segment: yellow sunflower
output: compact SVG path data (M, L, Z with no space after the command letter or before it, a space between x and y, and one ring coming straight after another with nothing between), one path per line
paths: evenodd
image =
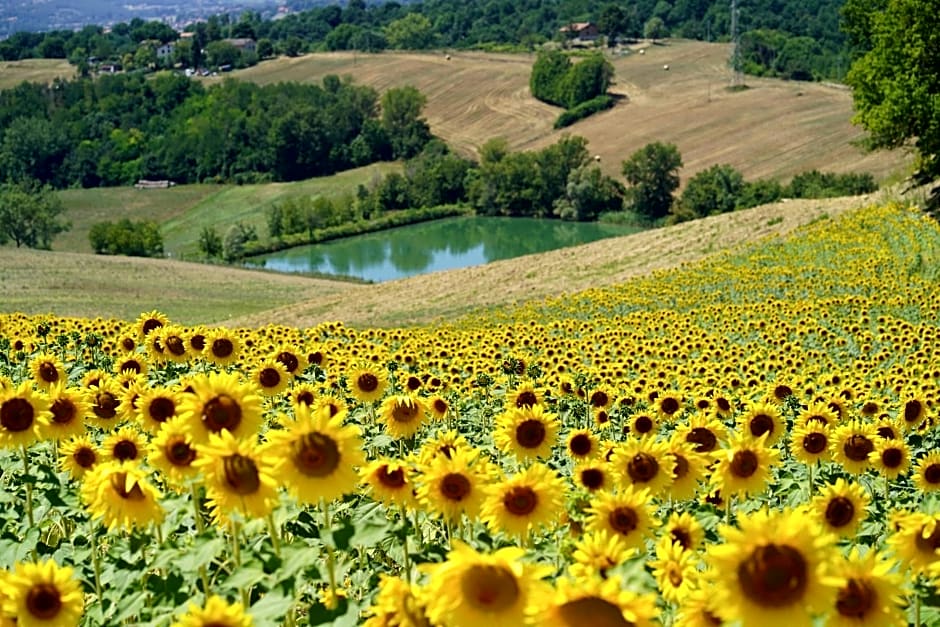
M834 574L845 581L839 589L834 606L830 610L828 619L826 623L827 627L904 627L908 624L902 608L905 591L902 586L903 580L899 574L893 571L897 565L871 548L863 557L856 545L845 560L836 560Z
M51 417L48 397L34 390L31 381L23 381L20 385L0 392L0 448L14 448L27 447L39 439L48 427Z
M109 433L102 442L101 449L104 461L112 461L121 462L138 460L143 457L147 444L146 438L135 428L131 426L124 426L116 431Z
M655 434L659 427L659 419L658 415L648 412L638 412L629 417L625 426L625 432L633 435L638 438L641 438Z
M446 431L440 431L436 435L425 440L418 454L418 460L421 465L428 465L435 459L440 456L451 458L455 452L460 451L467 453L473 453L475 457L476 452L465 437L455 430L451 429Z
M895 529L894 533L890 535L887 540L889 546L898 558L917 575L926 573L940 561L940 556L937 552L940 547L940 514L928 514L920 512L896 512L891 515L889 523L889 529Z
M712 610L722 620L739 623L744 627L771 625L813 626L813 616L827 612L835 602L837 590L845 581L830 574L835 554L832 536L824 532L816 522L796 510L772 511L762 509L750 514L738 516L738 528L726 525L720 527L725 543L710 546L706 555L715 577L708 590L715 600Z
M597 388L591 392L587 399L590 406L594 409L603 409L608 410L613 403L614 399L612 395L605 388Z
M662 528L662 537L669 537L672 542L679 545L683 550L690 551L696 551L700 549L704 542L705 534L703 527L692 515L686 512L681 513L673 512Z
M741 432L755 439L766 436L765 445L771 447L782 437L785 431L785 426L778 406L770 403L758 402L749 406L744 414L739 417L738 421Z
M906 475L911 465L910 450L907 444L901 439L879 439L875 443L875 448L869 455L869 460L872 466L883 476L890 480L896 479L902 475Z
M477 452L457 449L448 455L440 455L434 458L423 467L421 479L417 491L417 496L424 507L431 513L442 517L451 523L459 523L464 513L472 520L479 515L486 483L486 462L478 461Z
M651 496L658 496L668 488L674 479L675 458L670 452L669 441L657 441L651 436L640 439L631 439L615 448L611 464L616 471L623 486L632 486L638 489L649 489Z
M284 392L289 386L292 376L283 364L272 358L263 361L254 368L251 374L251 380L262 395L270 397L277 396Z
M98 383L90 388L88 395L88 399L91 406L91 414L89 418L89 422L106 430L115 429L122 421L122 401L125 391L118 381L112 378L101 378Z
M295 350L289 346L282 346L274 353L273 358L284 366L290 376L295 377L301 375L308 366L307 358L304 354Z
M278 473L275 469L274 460L250 440L238 440L228 429L221 431L221 435L211 434L207 445L197 445L197 457L193 464L204 473L207 499L214 521L220 525L230 523L233 512L247 518L263 518L272 511L277 504Z
M520 386L515 390L507 394L505 406L507 410L518 409L540 405L545 397L530 384L526 383Z
M176 363L187 363L192 356L190 349L186 330L182 326L176 325L167 325L154 331L154 336L158 337L160 344L163 348L163 356L169 361ZM153 341L153 337L147 339Z
M378 584L378 591L371 606L365 613L366 619L362 627L426 627L430 625L426 615L427 595L422 589L401 579L382 573Z
M221 597L213 595L206 601L205 605L201 607L191 603L186 613L173 623L172 627L250 627L254 624L251 615L247 613L241 603L230 603Z
M663 536L657 544L655 550L656 559L647 561L658 586L662 598L671 603L681 603L682 599L689 595L696 586L699 559L697 551L685 550L679 543L673 543L672 538Z
M728 439L728 430L719 420L698 414L694 414L689 418L688 422L679 424L676 430L676 437L681 437L686 441L692 443L695 447L694 451L699 454L710 455L719 451L722 442Z
M831 430L838 426L839 420L839 416L834 412L830 408L825 402L813 402L796 417L795 427L813 425L827 427Z
M83 389L66 387L64 383L60 383L49 388L48 392L49 408L51 415L50 420L45 430L45 435L52 439L61 440L83 434L86 430L85 419L90 412L90 405L86 398L86 394Z
M940 451L933 450L918 460L915 466L914 473L914 482L918 489L924 493L937 491L940 490Z
M211 329L205 334L205 345L202 351L203 357L212 364L224 368L233 364L239 359L241 351L241 343L236 334L225 328L220 327Z
M136 324L138 340L142 340L153 331L169 324L169 320L166 315L153 309L152 311L143 313L137 318Z
M789 445L789 449L794 458L807 465L812 465L823 461L827 461L830 457L830 435L828 427L816 421L812 421L792 429Z
M143 528L150 524L162 521L164 514L160 501L162 494L147 479L145 472L133 462L109 462L95 465L84 477L81 489L82 499L93 517L101 517L105 526L111 531L118 529L129 530L133 528Z
M875 429L879 438L884 439L903 439L906 429L902 421L897 418L892 419L884 416L875 423Z
M906 399L902 404L899 414L899 418L903 420L906 430L916 430L926 419L928 415L928 406L926 401L923 397L913 396Z
M493 531L502 531L520 538L527 536L529 532L544 526L552 526L557 520L564 507L565 489L564 482L556 473L543 464L536 462L524 470L512 477L498 482L485 488L485 495L481 508L481 520Z
M276 474L299 501L311 504L317 503L321 499L329 501L355 491L358 480L356 469L365 463L360 432L357 426L343 424L347 416L345 411L331 417L327 407L314 411L304 405L296 408L294 420L284 420L284 429L268 431L264 449L274 462Z
M30 372L36 386L42 390L47 390L54 385L67 383L68 375L60 359L51 353L41 353L32 358L29 365Z
M704 455L695 452L696 446L682 438L674 436L669 440L669 453L672 457L674 462L673 469L673 480L666 490L672 499L681 501L694 498L701 482L705 477L708 461Z
M716 615L714 598L709 588L701 586L706 577L699 576L699 586L683 598L675 618L674 627L720 627L725 623Z
M579 429L570 431L566 439L566 453L577 463L582 463L596 457L600 454L599 440L595 434L589 429Z
M672 391L666 391L656 398L655 405L659 419L666 421L670 421L676 418L680 415L683 404L682 396L678 392Z
M392 395L383 401L379 412L386 426L387 431L393 438L404 439L413 437L425 421L426 411L423 398L412 395Z
M59 461L60 467L68 472L73 479L80 479L97 464L102 460L95 442L87 435L79 435L61 443L59 450L60 457Z
M387 372L368 365L363 365L353 369L348 375L346 381L349 389L354 398L363 403L373 402L382 398L388 383Z
M83 594L80 582L76 577L72 568L58 565L53 561L49 560L36 563L15 563L14 570L4 577L4 596L1 611L13 619L17 627L78 627L84 607Z
M135 406L137 423L146 431L150 433L155 433L169 420L178 415L182 398L181 394L175 390L159 386L153 386L141 390Z
M538 458L547 459L551 457L553 447L557 440L559 421L555 414L547 412L543 406L536 404L509 409L497 418L493 439L498 449L505 453L514 455L518 460L526 460Z
M251 383L243 383L237 373L208 373L194 376L190 382L192 393L182 395L177 411L178 415L184 416L196 443L205 443L211 435L217 435L224 431L228 431L238 438L250 439L256 438L262 422L262 400Z
M119 358L114 362L113 371L117 376L123 373L129 372L135 375L146 375L148 371L148 361L141 355L135 353Z
M610 569L622 564L637 554L636 548L629 546L624 538L620 534L608 532L605 528L595 532L586 532L575 542L568 571L572 577L586 579L597 578L606 579Z
M427 407L428 411L435 420L444 420L447 416L450 409L450 404L446 398L440 394L436 394L427 399Z
M771 469L779 457L779 451L766 447L763 438L757 439L732 433L728 448L723 450L717 457L718 461L711 484L719 489L723 497L730 495L756 495L765 489L771 477Z
M372 462L360 470L361 482L369 487L372 497L388 506L410 506L415 500L413 469L406 463L388 458L382 458Z
M536 623L543 627L605 627L622 626L651 627L658 624L655 596L650 594L639 594L628 589L618 577L611 577L603 580L598 578L572 580L562 579L557 582L555 593L547 605L539 614Z
M289 399L291 407L295 408L300 405L304 405L308 407L313 407L318 397L317 389L313 384L306 382L299 382L292 386L289 392Z
M161 472L167 484L176 488L182 488L188 479L193 478L199 474L198 467L193 464L198 456L198 452L189 430L184 420L179 416L165 421L159 431L150 443L147 453L147 460L149 464Z
M444 627L521 627L537 624L533 619L535 605L543 599L548 587L540 581L551 569L522 561L523 550L513 547L503 548L490 555L478 553L470 547L455 540L445 562L424 567L429 574L427 589L427 616L432 624Z
M846 482L843 478L838 478L835 483L823 486L818 494L813 498L811 506L816 518L823 527L841 536L850 537L854 536L862 520L866 519L867 511L870 500L869 496L859 484Z
M611 472L609 464L602 457L576 465L572 472L572 480L576 486L584 489L590 492L595 492L601 490L612 490L616 481L615 475Z
M836 428L832 434L830 448L832 459L841 465L847 471L853 474L863 474L871 465L869 454L874 451L877 434L873 425L856 420L852 420Z
M622 538L629 548L641 547L644 540L658 524L653 514L654 510L648 489L635 490L629 486L615 493L609 492L598 492L592 499L592 504L586 511L585 529L590 532L606 531L611 534L615 534Z

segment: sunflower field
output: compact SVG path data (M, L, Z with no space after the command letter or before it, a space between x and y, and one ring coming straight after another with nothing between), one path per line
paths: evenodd
M940 624L940 283L940 226L912 209L892 203L817 222L784 239L770 239L624 284L476 314L431 327L354 329L337 322L299 329L273 325L255 329L184 326L153 310L132 321L3 314L0 328L0 626L37 627L124 625L215 627L330 625L477 627L564 626L892 626Z

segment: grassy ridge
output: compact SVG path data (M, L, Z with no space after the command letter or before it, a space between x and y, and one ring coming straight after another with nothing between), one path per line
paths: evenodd
M14 87L24 81L43 83L49 83L56 78L73 78L75 74L75 69L66 59L25 59L17 61L0 61L0 90Z
M367 185L390 171L398 169L400 165L392 163L378 163L329 176L288 183L274 183L251 185L185 185L164 189L104 188L64 190L58 193L66 208L65 216L72 224L72 230L57 237L53 246L55 250L73 252L92 252L87 236L91 226L97 222L127 218L134 220L153 220L160 224L166 250L174 256L188 257L198 254L198 238L203 227L215 227L222 236L230 224L240 221L255 226L260 237L266 237L265 208L290 197L323 195L331 198L354 193L359 184Z

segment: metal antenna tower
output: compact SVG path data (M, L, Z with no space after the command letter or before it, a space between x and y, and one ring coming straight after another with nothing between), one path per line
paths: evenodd
M731 86L736 87L742 84L740 49L740 41L738 29L738 15L737 0L731 0L731 36L733 45L731 62L732 70Z

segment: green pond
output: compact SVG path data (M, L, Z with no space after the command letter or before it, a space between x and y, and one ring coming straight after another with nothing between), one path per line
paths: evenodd
M637 232L637 227L595 223L578 223L526 218L460 217L431 221L317 244L296 247L252 258L251 263L268 269L285 272L320 273L351 276L375 282L382 282L432 272L472 266L581 244L605 238Z

